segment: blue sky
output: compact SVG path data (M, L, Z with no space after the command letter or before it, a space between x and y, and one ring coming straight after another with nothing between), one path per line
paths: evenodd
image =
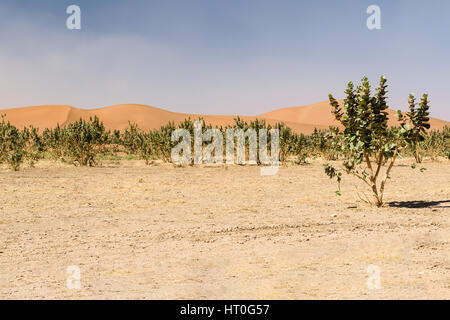
M84 108L99 107L122 103L138 103L156 106L178 112L254 115L282 107L304 105L325 100L330 92L341 98L349 80L357 82L366 74L375 86L380 76L385 75L390 86L390 108L404 110L409 92L430 94L433 116L450 121L450 111L446 94L449 90L450 58L450 2L446 0L422 1L407 0L383 1L347 0L343 1L259 0L135 0L131 1L119 0L2 0L0 4L0 108L45 104L67 104ZM79 5L82 13L82 30L66 29L66 7L71 4ZM366 26L367 8L371 3L381 7L382 30L368 30Z

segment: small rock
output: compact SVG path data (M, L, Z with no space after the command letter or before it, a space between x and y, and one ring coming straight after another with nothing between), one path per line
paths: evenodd
M332 214L329 216L333 217L337 217L337 214Z

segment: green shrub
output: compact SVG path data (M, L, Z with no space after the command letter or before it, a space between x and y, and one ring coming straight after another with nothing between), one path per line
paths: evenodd
M24 137L27 142L27 157L31 166L34 166L34 163L43 158L46 148L45 142L42 135L39 134L39 129L30 126L29 128L24 127L23 132Z
M335 98L330 93L329 98L335 118L343 125L344 131L338 133L342 140L338 140L341 145L341 150L349 156L343 163L343 169L339 170L329 164L325 164L325 173L331 178L336 178L339 186L342 178L342 171L355 176L364 182L372 192L372 199L361 199L379 207L383 205L383 197L385 186L398 155L406 146L413 146L418 140L422 141L425 128L429 128L427 115L428 105L427 94L423 97L417 111L408 113L404 116L399 112L401 126L397 128L389 128L386 98L387 90L386 80L383 76L373 97L368 79L364 77L360 86L355 89L352 82L348 83L344 103L345 113ZM384 177L380 176L384 168ZM412 123L411 127L407 122Z
M134 154L139 156L139 158L144 160L148 166L152 157L156 157L156 149L155 136L153 132L144 132L138 128L137 124L130 123L128 128L124 132L122 136L122 143L126 150L127 154Z
M61 137L63 147L62 150L62 156L74 165L81 166L93 166L97 164L96 158L101 154L106 153L105 144L108 140L108 135L102 122L97 117L91 118L87 121L81 119L75 122L69 123L66 127L62 129L62 133Z
M427 133L426 130L430 128L429 119L428 114L429 116L428 108L429 110L428 101L428 94L423 96L419 105L416 104L416 100L413 94L410 94L408 102L409 102L409 110L406 114L406 118L400 111L399 114L399 120L402 121L402 125L409 128L405 134L406 138L410 143L410 147L417 163L421 163L423 156L420 149L421 145L421 142L423 142Z
M20 130L9 122L5 122L3 116L0 125L0 163L7 163L12 170L18 171L23 162L27 158L28 154L26 150L27 144L27 136L26 132Z
M171 162L171 153L172 149L176 144L171 141L171 137L172 133L175 129L175 125L174 122L170 122L166 125L161 127L159 131L155 131L152 133L152 137L155 144L155 151L158 157L165 162Z

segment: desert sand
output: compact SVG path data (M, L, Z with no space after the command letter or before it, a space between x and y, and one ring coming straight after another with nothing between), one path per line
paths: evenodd
M412 174L411 159L403 159L398 162L386 189L387 206L380 209L372 208L358 200L354 192L355 185L365 189L351 177L344 177L341 197L335 197L336 184L325 175L320 160L307 165L282 167L275 176L260 176L258 167L248 166L189 167L179 168L163 164L146 166L140 161L104 161L102 166L94 168L78 168L48 161L39 162L36 168L26 168L18 173L0 169L0 299L32 298L98 299L102 298L139 299L368 299L450 299L450 166L447 160L424 163L426 172ZM81 269L81 290L68 290L66 268L73 264ZM380 269L381 289L371 289L367 286L369 265Z
M215 126L222 126L233 125L236 115L205 115L176 113L150 106L135 104L123 104L97 109L81 109L69 106L39 106L19 108L0 110L0 114L6 115L6 120L19 127L32 125L39 128L52 128L58 124L64 125L82 118L88 119L97 115L104 123L106 128L112 130L123 130L128 127L129 122L135 123L141 128L145 130L157 129L171 121L178 123L187 118L195 119L202 117L206 123ZM255 119L265 119L268 123L273 125L279 122L283 122L298 133L311 134L315 129L327 129L330 125L340 126L333 118L328 100L308 106L285 108L254 116L241 116L242 119L248 122ZM430 119L431 129L439 130L446 125L450 125L450 122L432 118ZM394 125L398 123L395 116L395 111L389 109L390 117L390 124Z

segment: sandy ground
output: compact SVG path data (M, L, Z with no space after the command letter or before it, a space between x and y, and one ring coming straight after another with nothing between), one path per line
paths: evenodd
M39 298L199 299L354 299L386 299L450 298L450 165L448 161L424 163L427 170L423 173L408 167L409 160L404 160L394 170L386 191L386 201L399 201L381 209L370 208L359 200L354 193L355 180L344 177L341 197L335 197L336 184L325 176L320 161L309 165L281 168L276 176L261 176L257 167L175 168L169 165L146 166L140 161L109 162L98 168L78 168L45 162L19 172L0 169L0 299ZM73 265L80 267L81 290L67 289L67 267ZM370 268L379 268L381 289L370 289L366 283L376 283Z

